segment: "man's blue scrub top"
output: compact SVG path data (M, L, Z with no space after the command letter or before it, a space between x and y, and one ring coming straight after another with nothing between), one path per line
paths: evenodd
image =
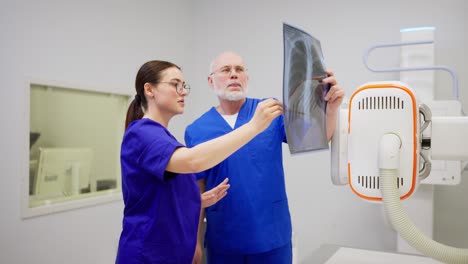
M199 188L194 174L177 174L166 171L167 164L176 148L183 146L161 124L145 118L131 123L125 132L121 149L122 191L125 205L123 223L116 263L191 263L195 250L199 217L201 202Z
M220 164L204 172L197 174L197 178L206 178L206 190L211 189L228 177L231 186L227 196L214 205L206 209L207 227L205 239L205 245L212 250L224 253L242 253L249 254L265 252L284 245L291 241L291 222L286 193L282 160L282 142L286 142L283 115L274 120L268 128ZM216 109L213 107L193 123L187 127L185 135L186 144L190 147L233 131ZM248 122L254 115L257 105L261 100L248 98L239 111L235 127L238 128Z

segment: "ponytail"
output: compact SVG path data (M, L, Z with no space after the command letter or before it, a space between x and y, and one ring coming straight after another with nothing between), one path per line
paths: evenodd
M141 102L138 95L136 95L134 99L132 101L127 111L127 113L125 123L125 129L127 129L130 123L134 121L142 118L144 114L142 109Z

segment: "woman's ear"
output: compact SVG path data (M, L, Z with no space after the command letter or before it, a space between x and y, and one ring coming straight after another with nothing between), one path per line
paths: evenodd
M144 92L145 96L149 98L153 98L154 96L153 85L149 83L145 83L144 86Z

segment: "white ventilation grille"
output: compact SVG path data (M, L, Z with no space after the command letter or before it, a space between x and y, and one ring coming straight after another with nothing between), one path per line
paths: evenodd
M357 179L358 184L367 189L380 189L380 177L378 176L358 176ZM397 177L397 188L403 187L404 182L404 178L400 177Z
M383 109L381 110L388 109L404 109L405 105L404 100L397 96L372 96L368 97L363 97L358 103L358 110L378 110Z

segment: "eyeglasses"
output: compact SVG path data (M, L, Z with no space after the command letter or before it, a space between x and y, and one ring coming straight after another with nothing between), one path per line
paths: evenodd
M184 89L186 91L186 95L190 94L190 89L191 89L190 85L189 85L184 82L181 82L173 81L171 82L156 82L159 83L166 83L170 84L175 88L177 93L181 95L184 93Z
M218 73L222 75L227 76L231 74L232 70L234 70L236 74L243 74L245 73L247 69L245 67L241 66L234 66L226 65L228 66L224 66L210 73L209 75L214 75L212 74Z

